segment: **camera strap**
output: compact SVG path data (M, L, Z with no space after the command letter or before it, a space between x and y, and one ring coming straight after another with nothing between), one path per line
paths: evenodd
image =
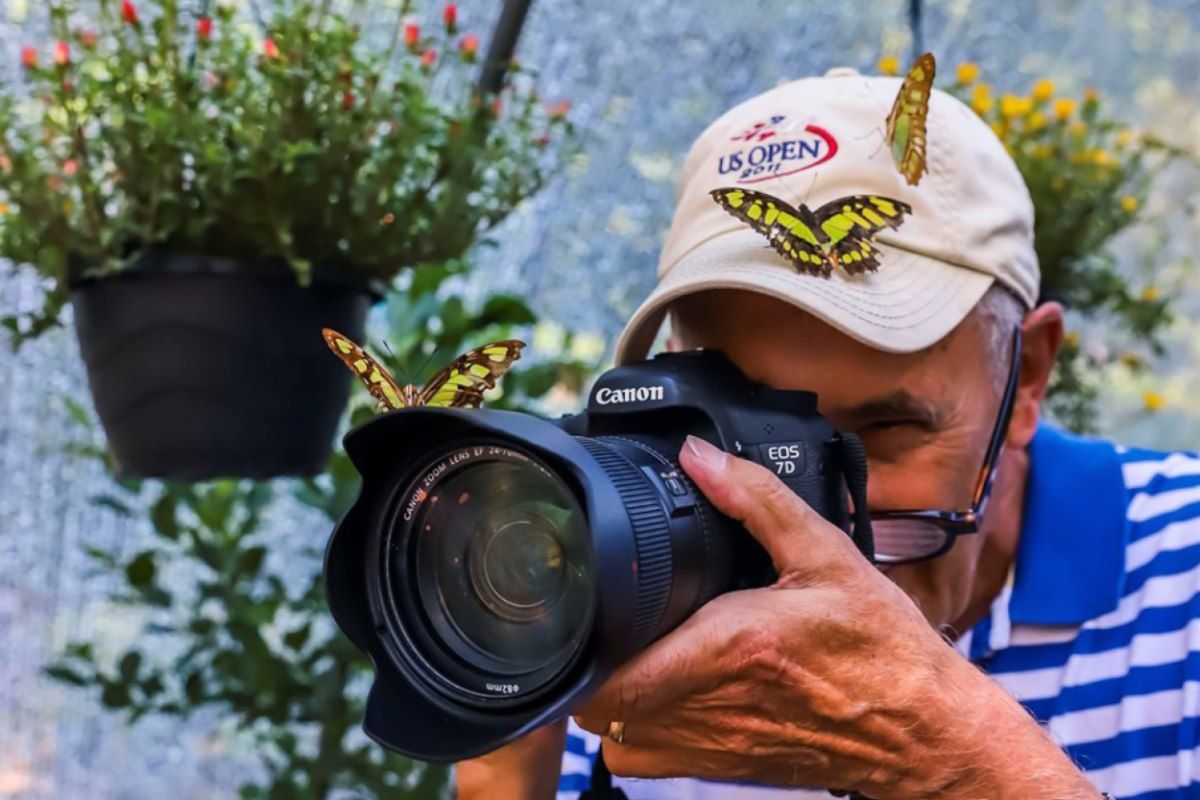
M597 752L589 782L589 787L580 794L579 800L629 800L626 794L622 789L612 786L612 775L605 762L602 748Z
M853 512L851 537L854 543L867 559L874 563L875 556L872 527L867 502L867 459L865 449L859 436L852 432L841 432L840 437L840 456L841 468L853 505Z

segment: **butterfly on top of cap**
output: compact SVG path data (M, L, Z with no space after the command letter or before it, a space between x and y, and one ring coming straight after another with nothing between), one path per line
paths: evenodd
M912 210L908 204L892 198L869 194L853 195L836 199L813 210L803 203L795 206L764 192L732 187L713 190L709 195L726 211L766 237L770 245L802 274L829 277L838 267L850 276L875 271L879 268L878 254L872 240L875 234L885 228L897 229ZM927 52L916 61L903 81L886 122L886 136L898 169L910 185L917 185L926 170L926 120L936 65L933 55Z

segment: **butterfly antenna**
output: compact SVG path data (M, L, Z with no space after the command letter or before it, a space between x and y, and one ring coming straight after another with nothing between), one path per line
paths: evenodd
M407 372L404 368L404 364L398 357L390 345L388 339L380 339L381 348L388 353L394 366L400 373L400 378L404 383L409 383Z
M417 373L418 380L425 374L425 371L437 350L436 345L432 351L427 354Z
M807 204L818 178L818 173L814 172L809 186L806 192L804 197L803 204Z

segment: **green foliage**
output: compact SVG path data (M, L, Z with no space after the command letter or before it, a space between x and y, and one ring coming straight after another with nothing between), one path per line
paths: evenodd
M30 318L2 318L20 340L53 325L67 297L67 282L82 276L110 274L150 252L285 259L304 281L317 265L349 272L355 278L389 280L405 267L456 258L539 187L555 159L551 144L569 131L564 103L548 109L536 98L533 75L515 66L498 98L480 97L472 86L478 36L450 30L438 16L422 29L405 27L410 4L384 12L366 0L279 0L247 4L213 3L214 17L197 17L198 4L169 0L144 0L136 5L100 0L96 18L82 26L60 1L49 4L50 25L58 40L49 54L25 48L24 85L0 88L0 255L52 279L43 310ZM364 36L356 17L389 27L379 42Z
M371 664L335 629L325 602L319 559L330 528L358 494L358 476L344 453L336 453L325 475L309 481L283 484L225 481L191 485L124 482L122 492L95 496L92 501L122 515L146 514L154 532L149 544L132 555L94 549L90 554L102 571L121 576L114 601L149 612L139 644L109 660L98 658L104 642L74 641L45 673L61 682L96 692L105 706L124 713L131 722L149 713L186 716L204 706L216 707L265 762L267 779L241 787L243 800L322 800L336 796L377 799L446 797L449 791L449 771L389 754L359 733ZM526 407L553 390L571 393L599 366L596 348L583 358L573 336L543 326L522 298L499 293L472 304L460 295L469 273L463 261L415 269L387 307L390 347L372 347L399 374L417 381L457 354L488 339L536 333L535 340L546 340L502 379L503 396L489 406ZM295 535L305 546L269 546L261 523L274 497L284 491L325 515L321 522ZM374 414L368 393L357 390L352 417L360 421ZM103 450L88 444L77 452L103 456ZM85 412L73 405L71 416L86 421Z
M1055 96L1052 81L1038 80L1027 97L1007 94L995 99L990 85L978 81L978 68L971 63L959 66L957 81L947 89L969 103L995 131L1015 161L1029 189L1035 209L1035 244L1042 274L1041 298L1059 301L1086 320L1100 322L1107 334L1103 342L1088 344L1080 332L1069 332L1048 394L1048 407L1057 420L1077 431L1094 431L1099 383L1108 368L1118 364L1137 371L1162 352L1161 335L1172 320L1170 299L1152 282L1139 286L1128 265L1120 263L1111 246L1121 232L1154 223L1142 214L1155 181L1167 169L1182 162L1196 163L1187 153L1148 134L1134 132L1114 117L1094 91L1087 92L1082 100ZM1151 250L1140 265L1150 281L1167 265ZM1126 347L1109 346L1112 341L1126 342Z

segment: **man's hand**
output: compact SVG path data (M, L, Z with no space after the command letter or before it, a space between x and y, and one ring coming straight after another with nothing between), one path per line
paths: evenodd
M772 587L721 595L620 669L578 712L581 726L603 735L612 721L625 722L623 744L605 739L604 756L614 774L648 777L689 776L793 786L818 786L851 789L873 798L1099 798L1099 794L1017 703L953 650L929 625L909 597L865 560L843 532L819 516L766 469L689 436L680 463L718 510L742 522L769 553L780 577Z

